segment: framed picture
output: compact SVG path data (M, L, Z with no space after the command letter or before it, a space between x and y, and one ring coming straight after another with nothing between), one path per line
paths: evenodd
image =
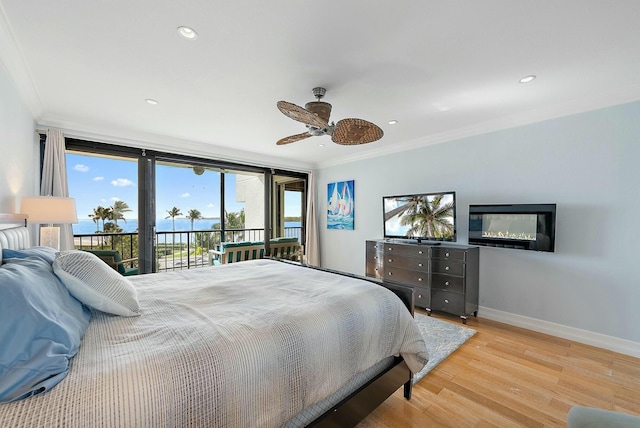
M354 209L355 205L354 192L354 180L345 181L329 183L327 189L327 229L331 229L354 230Z

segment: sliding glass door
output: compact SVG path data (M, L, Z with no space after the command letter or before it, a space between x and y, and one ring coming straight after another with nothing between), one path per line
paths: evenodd
M270 240L288 238L304 244L307 174L151 151L66 138L70 196L76 198L79 219L83 219L74 229L77 248L93 248L119 245L123 256L132 267L138 267L141 273L195 268L210 265L209 251L223 242L264 242L268 255Z

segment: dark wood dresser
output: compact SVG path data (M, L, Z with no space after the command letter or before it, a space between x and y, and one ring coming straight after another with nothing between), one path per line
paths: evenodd
M479 247L444 243L439 245L410 243L393 240L367 240L366 245L366 276L394 281L414 288L415 306L425 308L430 314L432 310L442 311L460 316L464 324L469 315L478 316Z

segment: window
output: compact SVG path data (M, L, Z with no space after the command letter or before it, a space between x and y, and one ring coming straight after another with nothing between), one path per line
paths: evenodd
M67 138L67 162L70 196L76 198L80 222L74 226L77 248L121 245L123 258L137 258L141 273L208 266L208 251L223 241L264 241L268 248L269 238L284 237L296 237L303 245L306 209L306 174L151 151ZM116 209L110 214L101 212L98 207Z

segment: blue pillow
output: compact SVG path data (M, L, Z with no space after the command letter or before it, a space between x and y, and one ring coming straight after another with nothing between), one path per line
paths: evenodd
M24 259L16 259L0 267L0 403L18 400L47 391L52 388L65 377L69 370L69 361L77 352L82 338L90 320L90 310L69 294L66 288L54 273L51 266L46 262L36 257L28 257Z
M7 259L17 258L22 259L33 256L41 259L48 262L49 264L53 264L57 251L56 249L50 247L42 246L36 246L26 249L20 250L2 249L2 255L3 261L10 261Z

